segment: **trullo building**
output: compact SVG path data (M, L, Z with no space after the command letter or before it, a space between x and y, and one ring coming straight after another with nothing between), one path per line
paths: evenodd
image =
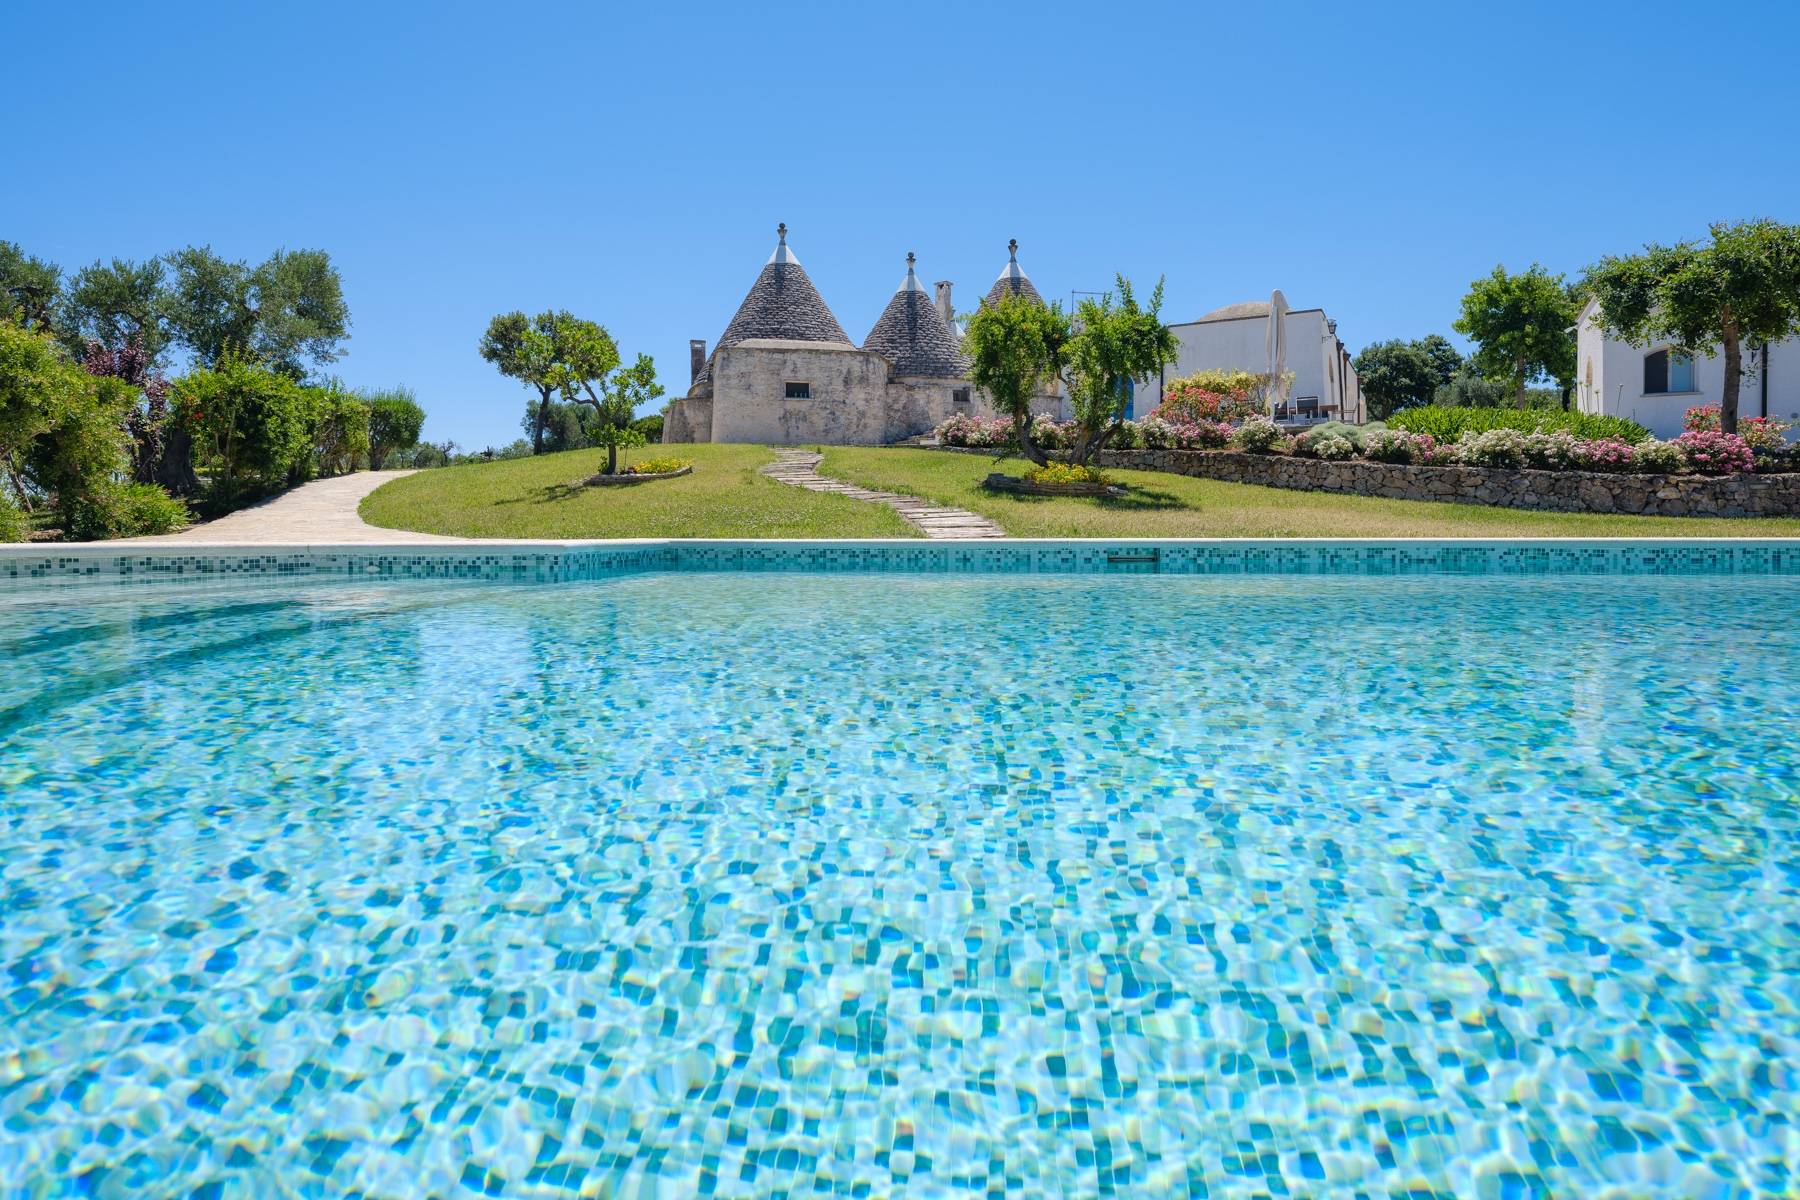
M665 421L665 442L724 442L774 444L885 444L927 432L955 413L992 416L991 407L972 389L951 302L951 284L942 281L929 293L917 276L914 255L907 254L905 276L859 348L852 342L810 279L787 240L786 224L778 227L778 244L709 356L704 341L691 342L691 383L687 396L671 402ZM1017 264L1015 241L1013 255L989 296L994 299L1006 289L1038 295Z

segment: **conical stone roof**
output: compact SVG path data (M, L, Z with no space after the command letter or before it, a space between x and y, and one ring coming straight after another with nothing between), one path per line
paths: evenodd
M711 395L714 360L718 350L752 339L777 339L853 345L786 242L785 223L778 227L779 242L689 390L691 396Z
M1044 303L1040 294L1019 266L1016 255L1018 243L1015 238L1009 241L1009 260L985 298L984 303L995 305L1006 295L1024 295L1040 304Z
M900 376L963 378L968 375L969 363L959 346L958 340L916 276L914 254L908 253L906 275L890 302L865 339L862 349L882 354L893 364L893 374Z

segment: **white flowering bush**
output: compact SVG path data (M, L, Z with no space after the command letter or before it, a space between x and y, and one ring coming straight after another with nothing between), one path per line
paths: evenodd
M1530 468L1544 470L1565 470L1575 467L1580 441L1568 432L1548 432L1538 431L1524 435L1522 449L1524 465Z
M1672 442L1649 439L1633 447L1631 470L1640 473L1676 474L1686 470L1688 466L1686 455L1682 447Z
M1356 456L1356 448L1350 440L1344 437L1335 435L1328 435L1315 441L1313 445L1313 453L1317 458L1327 461L1344 461Z
M1524 465L1527 435L1517 430L1500 428L1478 433L1465 433L1455 445L1455 461L1464 465L1488 467L1518 468Z
M1252 453L1269 453L1282 438L1281 430L1268 417L1254 416L1243 421L1232 434L1232 441L1242 450Z

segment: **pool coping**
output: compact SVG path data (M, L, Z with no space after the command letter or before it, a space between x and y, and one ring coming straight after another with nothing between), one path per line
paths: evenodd
M651 572L764 571L894 574L1467 575L1800 575L1800 538L1591 538L1071 538L1057 539L530 539L398 542L240 543L235 542L22 544L0 547L0 586L27 587L39 581L137 581L180 578L319 576L557 582Z

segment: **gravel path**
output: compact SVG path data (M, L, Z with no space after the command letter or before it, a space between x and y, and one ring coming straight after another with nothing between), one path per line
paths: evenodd
M916 497L868 489L819 475L816 468L823 456L815 452L796 449L779 449L777 461L762 469L764 473L781 482L813 491L838 494L862 501L885 504L894 509L908 522L932 539L1000 538L1007 536L1002 528L988 519L964 510L934 505Z
M126 540L119 544L208 543L312 545L355 543L386 543L455 542L468 540L417 532L381 528L364 523L357 512L360 501L384 482L414 473L406 470L366 471L309 482L258 504L171 535Z

